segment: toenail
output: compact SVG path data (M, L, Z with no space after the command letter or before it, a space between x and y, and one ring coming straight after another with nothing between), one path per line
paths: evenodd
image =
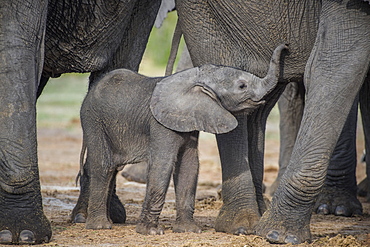
M12 241L12 233L8 230L3 230L1 231L0 232L0 243L11 243Z
M330 214L329 206L327 204L323 204L319 206L317 210L317 214L321 214L326 215Z
M19 242L22 243L35 243L35 237L32 231L28 230L23 230L20 234L19 238Z
M290 235L287 235L284 241L285 243L290 244L288 243L293 244L299 244L298 238L294 235L288 234Z
M275 243L277 243L279 238L279 234L278 232L273 230L273 231L268 232L268 234L266 236L269 241Z

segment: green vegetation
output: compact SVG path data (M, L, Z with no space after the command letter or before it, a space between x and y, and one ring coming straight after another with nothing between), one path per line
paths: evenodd
M84 97L87 91L88 79L88 74L67 74L58 78L52 79L49 81L42 94L39 98L37 104L37 122L39 127L72 127L79 122L79 110Z
M170 52L172 41L172 39L177 20L177 15L175 11L169 13L163 24L159 29L154 27L150 35L146 50L144 54L143 60L140 67L140 73L150 76L163 76L164 74ZM182 49L183 45L183 40L181 41L179 54L181 54Z

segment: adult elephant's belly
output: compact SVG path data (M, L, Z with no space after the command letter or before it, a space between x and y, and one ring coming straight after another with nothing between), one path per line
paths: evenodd
M208 1L182 0L177 6L178 13L181 20L181 25L188 48L195 66L210 63L238 67L263 78L266 75L270 58L273 51L280 43L289 43L289 55L284 58L284 65L283 76L285 80L292 80L303 77L305 66L314 44L318 27L318 16L320 12L320 1L299 1L295 0L289 1L244 1L240 0L218 1L214 0Z
M93 5L83 5L78 7L70 5L64 6L58 6L59 1L52 1L53 5L49 6L49 11L45 36L44 69L51 76L64 73L75 72L80 73L98 71L107 66L108 62L112 61L114 56L127 35L126 30L130 25L131 17L131 13L136 0L133 0L113 5L108 5L103 8L99 8Z

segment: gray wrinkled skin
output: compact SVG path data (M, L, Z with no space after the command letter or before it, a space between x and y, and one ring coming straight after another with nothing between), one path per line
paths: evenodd
M121 69L110 72L94 85L87 95L81 107L81 122L83 130L83 146L81 155L81 189L78 201L71 218L76 222L83 222L86 217L86 229L108 229L112 227L111 209L108 202L114 194L116 171L126 164L149 164L147 176L147 190L140 221L136 231L143 234L164 234L163 230L158 224L158 218L163 206L171 175L173 174L176 191L176 206L177 212L175 232L200 232L200 228L193 221L195 191L197 182L199 162L198 157L198 134L200 130L212 133L226 133L233 130L237 125L236 115L247 114L264 104L264 100L276 85L281 52L288 47L281 45L275 49L271 59L269 73L263 78L258 78L244 71L229 67L206 65L186 70L164 78L149 78L128 70Z
M333 1L276 1L272 2L266 1L207 1L177 0L177 8L181 29L195 67L206 63L221 64L244 69L256 75L264 74L267 69L268 56L266 51L271 51L276 44L283 42L289 44L289 53L284 58L284 65L279 80L282 86L275 89L276 96L249 116L238 118L238 127L232 132L217 136L221 159L223 178L223 200L224 204L216 221L216 230L234 233L238 229L255 226L256 233L276 243L300 243L310 239L309 223L314 204L323 185L329 161L351 108L368 70L370 49L369 20L370 7L368 3L359 0ZM270 110L283 90L285 85L290 82L304 84L306 89L305 109L303 115L299 116L302 120L300 128L295 129L297 136L290 160L287 165L287 172L283 176L272 202L272 208L265 212L262 218L258 223L259 216L265 211L262 194L264 124ZM257 118L262 125L255 124Z

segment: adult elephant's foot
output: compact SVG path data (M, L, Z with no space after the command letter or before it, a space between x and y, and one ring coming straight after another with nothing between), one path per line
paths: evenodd
M220 232L224 232L238 235L242 234L244 235L253 233L253 229L259 220L260 216L258 210L248 209L239 209L236 207L230 207L223 205L218 216L216 220L215 226L215 230Z
M284 244L298 244L311 240L311 235L309 225L309 218L301 216L300 218L299 214L285 216L277 213L271 208L265 212L261 219L254 229L256 234L266 238L269 242L273 243Z
M357 192L358 196L365 197L367 202L370 202L370 182L368 177L366 177L358 184L358 188Z
M136 227L136 232L145 235L163 235L164 233L164 228L156 223L157 224L152 223L148 223L140 222Z
M184 232L188 232L201 233L201 229L194 221L194 220L183 221L177 220L173 227L172 231L175 232L180 233Z
M114 192L111 199L109 212L110 214L110 219L111 219L113 223L125 223L126 219L126 212L124 206L115 193ZM78 202L73 210L71 215L71 219L73 223L86 223L87 215L87 205L86 201L81 198L79 198Z
M325 185L317 200L314 208L314 212L318 214L325 214L323 215L333 214L339 216L344 216L349 217L355 215L362 215L362 206L360 202L356 196L356 192L346 188L343 189L341 188Z
M145 162L140 162L142 163L132 164L126 165L123 170L121 174L125 178L129 181L132 181L140 183L146 183L147 173L147 163Z
M126 212L124 206L120 200L119 200L118 196L114 193L111 199L109 212L111 220L114 222L112 223L125 223L126 219Z
M42 207L37 208L33 208L25 207L30 205L18 205L12 204L13 207L0 210L0 244L38 244L48 242L50 241L52 234L50 223L42 211Z

